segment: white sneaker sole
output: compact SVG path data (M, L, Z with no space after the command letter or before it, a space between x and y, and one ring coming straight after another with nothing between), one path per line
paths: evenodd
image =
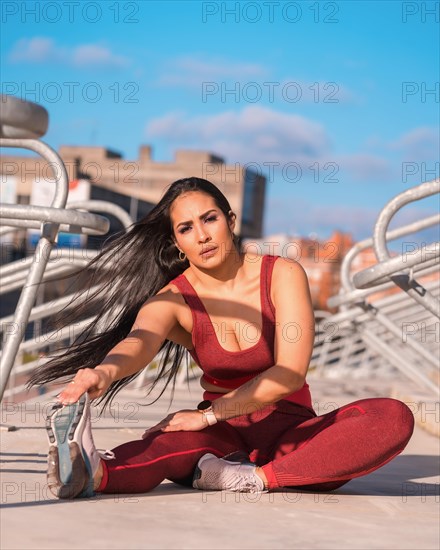
M88 403L88 394L83 394L77 403L65 406L59 405L54 405L47 416L46 427L49 443L47 480L50 491L57 497L61 499L72 499L79 496L93 496L93 487L89 487L92 482L90 474L87 457L83 451L81 440L86 421L84 410Z

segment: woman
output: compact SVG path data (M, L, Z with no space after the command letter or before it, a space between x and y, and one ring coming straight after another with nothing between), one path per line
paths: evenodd
M198 489L255 492L290 486L319 492L334 489L389 462L406 447L414 427L413 415L404 403L390 398L363 399L318 417L313 409L306 377L314 340L314 320L307 278L299 263L276 256L252 257L239 251L234 234L235 216L223 194L212 183L196 177L173 182L155 208L126 234L115 241L91 263L100 275L99 266L113 258L111 280L94 281L99 288L92 298L103 300L102 310L78 342L36 372L30 383L44 383L66 376L74 377L64 388L49 415L47 425L50 443L48 473L49 486L56 497L67 498L90 496L96 492L129 493L150 491L166 478ZM143 433L142 438L119 446L106 457L96 451L91 432L89 400L102 397L109 399L144 368L162 348L166 350L157 379L174 380L186 348L203 370L204 400L192 409L177 411ZM92 333L94 326L110 318L104 331Z

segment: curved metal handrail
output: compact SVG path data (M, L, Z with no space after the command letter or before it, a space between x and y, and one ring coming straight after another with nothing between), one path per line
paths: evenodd
M364 340L366 346L387 360L389 364L402 371L417 384L438 394L438 388L435 379L439 359L435 344L426 340L425 330L434 333L436 328L436 320L440 315L440 307L438 287L438 278L430 282L425 278L426 288L414 279L416 272L418 278L438 273L438 258L440 254L440 243L423 244L417 251L396 256L383 249L388 241L440 224L440 216L436 215L389 231L388 226L395 213L406 204L438 193L440 189L439 180L434 180L404 192L393 199L381 212L375 225L374 237L355 244L345 256L341 266L341 279L342 287L338 295L328 298L327 305L341 308L329 321L340 325L346 333L347 345L351 347L355 333ZM372 247L379 262L355 274L350 273L354 259L363 250ZM404 292L370 303L365 298L397 285ZM409 332L403 332L409 318L414 325ZM408 300L413 301L414 306L408 305Z
M391 257L387 245L386 232L389 224L394 215L404 206L412 202L440 193L440 180L433 180L407 190L393 198L381 211L374 227L373 240L373 244L376 255L380 262L388 260Z
M89 211L105 213L110 214L119 220L125 229L131 226L134 222L131 216L121 207L116 204L105 201L95 200L88 200L84 201L77 201L69 203L65 208L72 209L83 209Z
M15 205L2 203L0 206L0 225L30 228L40 228L42 223L54 223L59 224L60 231L78 234L82 233L94 235L100 235L105 234L109 230L110 224L108 219L102 216L78 211L70 209L64 209L31 205ZM8 223L3 223L3 219L8 220Z
M339 294L332 296L326 301L329 308L334 308L354 304L362 301L370 295L395 287L395 283L387 278L386 281L374 286L370 286L363 289L353 288L353 290L345 291L341 291ZM438 271L438 263L436 259L434 259L422 265L416 265L412 268L414 273L418 273L419 277L423 277L432 273Z
M57 263L54 267L48 266L46 269L40 282L43 283L58 277L78 272L87 267L90 261L85 259L75 258L72 256L58 259ZM0 285L0 293L3 294L22 288L26 283L26 275L16 272L3 276ZM73 259L75 263L72 265Z
M351 279L350 275L351 265L358 254L362 251L373 246L373 237L358 242L350 249L344 257L341 266L341 283L344 290L353 290L356 288ZM419 231L440 223L440 214L436 214L425 219L414 222L390 231L385 232L387 241L396 239L403 236Z
M37 153L49 162L50 167L53 169L55 184L55 193L52 202L50 206L54 208L65 208L68 196L69 184L67 172L63 162L57 153L48 145L42 141L34 139L18 139L0 138L0 147L24 148ZM53 167L56 166L60 171L59 176Z
M2 399L20 344L24 336L29 316L36 298L39 286L43 278L52 248L55 243L60 227L60 222L66 221L66 217L60 218L60 212L54 213L52 209L63 209L68 221L74 221L100 228L100 233L108 231L109 224L106 230L102 231L109 222L104 222L105 218L95 215L69 211L65 210L69 189L67 172L61 157L49 146L40 140L22 138L16 139L0 138L0 147L24 148L35 152L48 162L54 172L55 192L50 207L41 209L41 207L33 206L28 207L29 211L33 209L34 214L40 216L44 213L45 220L38 219L41 223L41 234L35 249L33 260L17 304L11 329L6 337L0 365L0 400ZM15 214L21 219L25 218L23 207L18 205L1 205L1 211L7 215ZM53 213L55 220L50 220ZM74 230L79 230L79 224Z
M66 205L66 210L83 210L110 214L119 220L125 229L131 226L133 223L131 216L122 208L116 204L97 200L87 200L85 201L78 201L72 202ZM17 230L17 227L34 228L40 228L41 224L33 220L20 220L20 223L14 226L9 223L3 223L0 218L0 235L4 235ZM87 225L92 230L82 231L82 233L94 235L101 234L101 230L105 230L103 225L100 229L98 219L105 220L108 225L108 221L106 218L92 214L90 219L94 220L92 225ZM61 222L59 230L63 232L74 232L72 229ZM19 205L23 208L29 208L29 206L24 206ZM75 225L74 219L70 225ZM93 230L93 225L98 226ZM79 229L75 227L75 230Z
M413 274L404 271L413 266L437 258L440 254L440 243L433 243L429 245L424 245L408 259L406 255L391 257L387 247L387 228L393 216L404 206L417 200L431 196L440 192L440 180L432 180L402 193L391 200L382 210L375 225L373 239L373 247L378 260L377 264L354 275L353 282L357 288L364 288L382 283L387 277L416 301L421 304L440 319L440 303L417 281L413 278ZM432 257L427 259L427 253Z
M357 273L353 277L353 282L358 289L363 289L372 287L387 281L389 275L393 275L399 274L405 269L410 269L411 267L425 263L429 261L433 261L440 256L440 242L422 247L408 258L402 255L396 256L380 262L380 263L365 269ZM425 260L427 255L430 256L429 260Z

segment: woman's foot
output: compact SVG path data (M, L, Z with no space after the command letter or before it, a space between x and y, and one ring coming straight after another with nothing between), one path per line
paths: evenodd
M51 409L47 417L46 426L49 442L48 466L47 477L49 488L54 495L62 499L71 499L77 497L90 497L94 495L94 491L99 485L102 475L101 457L95 447L91 431L90 404L89 396L85 392L76 403L67 405L55 404Z
M233 458L229 455L224 458L218 458L211 453L207 453L198 461L193 480L193 487L197 489L208 490L225 490L235 492L239 492L258 493L267 491L264 481L255 464L248 460L226 460L226 458Z

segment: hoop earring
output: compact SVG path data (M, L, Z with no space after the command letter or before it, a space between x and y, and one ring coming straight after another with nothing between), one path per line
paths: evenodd
M186 256L183 252L179 250L179 259L180 261L184 261L186 260ZM183 258L182 256L183 253Z

